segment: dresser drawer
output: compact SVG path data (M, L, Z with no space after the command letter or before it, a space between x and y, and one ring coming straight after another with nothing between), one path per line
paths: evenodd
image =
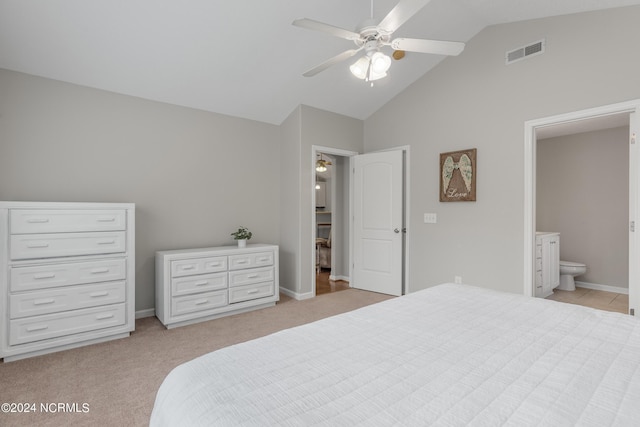
M274 281L274 267L267 267L265 268L260 268L238 271L229 271L229 286L231 287L268 281Z
M11 236L10 247L10 252L12 260L88 255L118 253L125 252L126 246L125 232L98 232L92 233L29 234Z
M235 287L229 289L229 303L236 303L270 296L274 296L274 282L267 282L254 285L250 285Z
M227 289L222 290L172 298L171 305L172 315L177 316L194 312L202 311L225 306L228 304L228 300Z
M171 264L171 277L178 277L195 275L223 271L227 270L227 256L221 256L217 257L198 258L172 261Z
M71 232L112 231L126 230L126 210L67 210L11 209L10 214L10 234L25 234Z
M12 320L10 322L10 336L9 341L10 345L16 345L85 332L117 326L125 324L125 303L108 306L91 308Z
M177 296L222 289L227 289L227 272L223 272L221 273L217 273L179 278L172 279L172 296Z
M92 285L73 286L48 290L22 293L10 295L10 319L53 313L125 302L125 281L118 282L100 283Z
M45 265L22 267L14 267L10 269L10 291L17 292L66 286L80 284L124 280L126 276L126 259L103 260Z
M236 270L257 267L268 266L273 265L274 261L274 254L272 251L264 252L251 253L239 255L229 255L229 270Z

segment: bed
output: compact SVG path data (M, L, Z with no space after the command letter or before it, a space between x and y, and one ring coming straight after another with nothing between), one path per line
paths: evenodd
M444 284L213 352L174 368L159 388L151 417L151 426L414 426L533 426L640 426L640 320L630 316L463 285Z

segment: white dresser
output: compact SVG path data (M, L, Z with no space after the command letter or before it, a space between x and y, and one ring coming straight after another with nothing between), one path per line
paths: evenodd
M6 202L0 202L0 323L0 357L8 361L128 336L135 328L135 204L89 203Z
M262 244L251 244L243 248L229 246L195 249L160 251L156 253L156 316L168 328L180 326L275 305L279 298L279 259L278 246Z

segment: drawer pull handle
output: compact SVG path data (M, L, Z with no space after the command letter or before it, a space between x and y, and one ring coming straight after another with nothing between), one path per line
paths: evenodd
M100 314L96 316L96 320L104 320L109 319L114 317L114 314L112 313L106 313L104 314Z
M27 248L45 248L49 247L49 244L47 243L30 243L32 244L27 244Z
M208 281L204 280L203 281L195 282L194 285L197 286L202 286L208 284Z
M45 299L35 300L33 301L33 305L42 305L51 304L55 302L55 299L51 298L49 299Z
M195 305L200 305L208 303L209 301L208 299L205 299L197 301L196 300Z
M249 262L246 260L239 260L235 263L240 264L246 264Z
M91 270L90 274L98 274L107 273L109 272L109 268L98 268Z
M97 291L99 292L94 292L88 295L91 297L94 298L108 296L109 294L109 292L107 291Z
M115 242L115 240L104 240L96 242L98 243L96 244L100 245L107 245L114 244Z
M270 259L266 257L262 257L264 258L260 258L259 261L261 262L265 262L270 261Z
M33 218L27 220L27 223L48 223L49 221L49 219L47 218Z
M259 292L259 290L257 289L252 289L254 290L250 290L246 293L249 294L255 294Z
M213 262L208 265L211 267L216 267L221 265L220 262Z
M252 274L251 274L246 277L253 279L251 278L257 278L258 276L258 274L254 274L256 273Z
M44 273L40 274L35 274L33 277L35 280L46 279L54 278L56 276L55 273Z
M180 268L183 270L192 270L196 267L193 265L188 265L186 266L181 266Z
M115 221L115 217L110 217L108 218L98 218L97 221L100 222L113 222Z
M48 325L41 325L39 326L31 326L26 328L26 331L29 332L33 332L40 331L48 329Z

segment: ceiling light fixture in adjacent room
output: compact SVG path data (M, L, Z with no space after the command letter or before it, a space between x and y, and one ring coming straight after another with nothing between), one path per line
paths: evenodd
M330 164L322 158L322 154L320 154L320 159L317 160L316 164L316 168L315 168L317 172L325 172L327 169L327 164Z

